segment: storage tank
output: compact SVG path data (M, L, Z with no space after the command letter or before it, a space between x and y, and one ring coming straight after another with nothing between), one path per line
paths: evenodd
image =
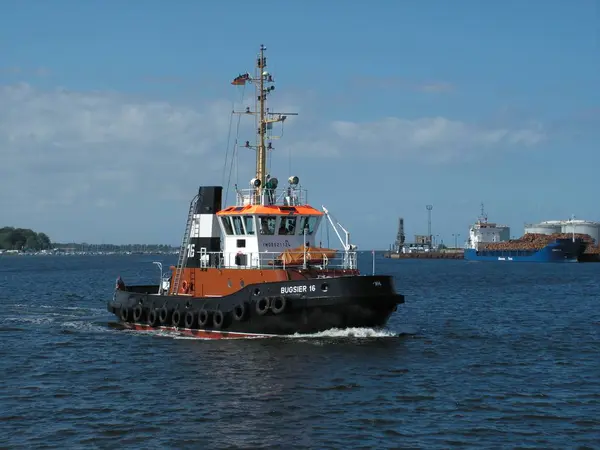
M562 222L561 232L564 233L589 234L594 240L597 244L600 240L600 222L596 222L584 220L570 220Z
M535 224L526 224L524 232L525 234L529 233L544 234L548 235L556 233L561 233L562 231L561 221L545 221Z

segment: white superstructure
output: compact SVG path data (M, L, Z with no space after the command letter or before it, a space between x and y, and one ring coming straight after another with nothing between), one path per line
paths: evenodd
M507 226L489 222L486 214L484 213L483 204L481 206L481 215L475 223L469 228L469 237L466 243L466 248L478 250L480 244L485 243L503 242L510 240L510 228Z

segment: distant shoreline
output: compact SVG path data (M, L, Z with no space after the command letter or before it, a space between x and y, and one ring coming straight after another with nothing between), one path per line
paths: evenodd
M95 256L118 255L175 255L179 254L179 248L172 247L167 250L142 250L138 251L120 250L78 250L74 248L63 249L57 248L50 250L30 251L8 250L0 249L0 256ZM358 250L358 253L370 253L375 252L375 254L389 257L389 250Z
M0 250L0 256L95 256L118 255L175 255L179 253L179 250L163 251L158 250L150 251L86 251L70 251L52 250L30 251L6 250Z

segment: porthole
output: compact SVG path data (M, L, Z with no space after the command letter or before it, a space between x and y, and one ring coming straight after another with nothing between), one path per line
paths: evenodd
M243 280L240 280L240 285L242 288L246 285L245 284Z
M323 283L321 286L321 289L323 292L327 292L328 290L328 285L327 283Z
M260 295L260 291L261 292L259 288L255 288L257 289L254 289L254 295L256 296Z
M231 280L229 279L228 278L227 284L230 289L232 286Z

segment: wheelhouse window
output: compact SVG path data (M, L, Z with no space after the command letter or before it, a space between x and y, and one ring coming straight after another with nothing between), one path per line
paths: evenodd
M242 218L239 216L232 216L233 228L235 232L236 235L245 235L244 230L242 222Z
M282 217L281 219L279 231L279 235L295 235L297 217Z
M317 217L311 216L307 217L301 217L300 224L300 228L299 232L302 236L303 233L306 228L306 234L308 235L312 235L315 229L316 224L317 220Z
M276 216L259 216L260 228L260 233L264 235L271 235L275 234L276 220Z
M254 217L252 216L244 216L244 221L246 232L246 234L250 235L254 235L255 234L254 227Z
M221 221L223 225L226 235L233 235L233 229L230 220L231 219L227 216L223 216L225 217L221 217Z

